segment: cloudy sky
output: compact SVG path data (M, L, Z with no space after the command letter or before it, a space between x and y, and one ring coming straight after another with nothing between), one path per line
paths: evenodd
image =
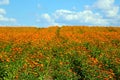
M120 26L120 0L0 0L0 25L4 25L23 26L37 26L42 27L54 25L92 25L111 26Z

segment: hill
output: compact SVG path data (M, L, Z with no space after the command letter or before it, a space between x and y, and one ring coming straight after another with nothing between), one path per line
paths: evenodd
M0 80L53 80L110 80L108 79L115 80L119 80L120 78L120 28L118 27L98 27L76 26L67 26L59 27L55 26L53 27L44 28L28 27L0 27Z

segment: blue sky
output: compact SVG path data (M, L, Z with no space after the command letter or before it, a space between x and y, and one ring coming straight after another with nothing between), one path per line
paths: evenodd
M66 25L90 25L111 26L120 26L120 0L0 0L0 25L19 26L32 26L45 27L53 25L61 25L59 26Z

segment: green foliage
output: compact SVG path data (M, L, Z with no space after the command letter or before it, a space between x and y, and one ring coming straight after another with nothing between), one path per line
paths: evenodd
M96 57L100 55L101 53L101 51L98 47L94 46L90 49L92 51L90 52L92 57Z
M91 47L89 42L86 42L82 45L86 47L86 49L90 49L90 47Z
M102 51L103 50L99 49L95 44L95 46L90 44L90 43L87 42L83 44L86 48L88 50L89 50L92 57L96 57L100 55Z
M0 80L6 80L8 76L8 74L5 68L1 66L0 67Z
M111 41L112 44L118 47L119 45L120 47L120 41L116 39L115 39Z

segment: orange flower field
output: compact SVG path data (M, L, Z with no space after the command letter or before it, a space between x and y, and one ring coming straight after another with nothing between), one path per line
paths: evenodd
M0 80L120 80L120 28L118 27L101 27L73 26L64 26L60 27L56 26L52 26L54 27L43 28L29 27L0 27Z

